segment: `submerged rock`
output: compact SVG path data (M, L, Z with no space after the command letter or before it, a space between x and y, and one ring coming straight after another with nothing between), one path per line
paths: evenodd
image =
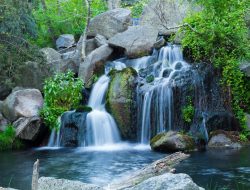
M119 9L114 9L103 13L91 19L89 26L88 33L87 35L90 37L94 37L98 34L99 34L106 37L108 39L112 37L116 34L124 31L127 30L128 26L131 25L131 11L126 9L118 8Z
M125 55L129 57L130 58L136 58L144 56L151 54L152 51L158 35L158 31L152 27L150 26L131 26L124 32L117 34L111 38L110 38L108 42L111 47L116 47L121 48L125 50Z
M70 34L62 34L64 35L60 35L58 39L56 41L56 45L57 49L60 49L72 47L74 44L75 46L75 40L74 35Z
M10 121L12 121L12 122L21 117L29 117L38 116L39 114L39 110L42 108L43 104L43 99L42 95L40 91L36 89L26 89L24 90L19 90L12 93L7 97L3 104L3 113L6 118Z
M229 132L221 131L217 131L219 132L213 132L215 133L210 139L208 143L208 148L228 148L237 149L242 147L243 146L239 143L239 139L236 138L240 135L238 134L236 134L236 135Z
M124 139L129 139L136 140L136 133L137 129L136 124L136 94L137 78L137 74L135 70L131 68L126 68L121 71L111 71L111 79L108 90L107 95L107 107L110 112L115 119L117 123L120 130L121 134Z
M185 151L189 151L194 149L195 148L195 144L193 139L187 135L181 134L177 132L169 131L170 132L162 133L157 135L150 141L150 145L153 150L163 152L170 152Z
M162 175L150 178L135 186L131 188L127 188L126 190L204 190L204 189L195 184L192 180L191 177L186 174L177 174L167 173Z
M96 185L91 184L83 183L79 181L74 181L63 179L58 179L50 177L40 177L38 181L38 190L104 190L104 189Z

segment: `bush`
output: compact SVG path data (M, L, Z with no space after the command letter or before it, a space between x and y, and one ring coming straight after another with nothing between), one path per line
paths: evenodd
M75 79L74 77L74 73L70 71L66 72L68 73L63 73L57 74L52 78L50 78L45 81L44 92L44 106L40 113L45 122L45 124L51 128L52 129L54 128L59 129L59 124L58 119L61 115L63 113L78 106L82 98L82 96L81 92L83 87L83 83L81 79Z
M123 2L122 7L130 9L132 13L132 17L135 18L140 18L143 12L145 6L148 4L149 0L140 0L134 3L135 4L128 3L124 3Z
M12 125L8 125L5 131L1 133L0 134L0 151L15 149L19 149L22 145L20 141L17 139L15 139L15 130L13 126Z
M182 115L185 122L189 124L192 122L194 115L195 111L194 106L193 106L191 97L188 97L188 104L184 107L182 109Z
M54 43L57 37L62 34L72 34L78 37L83 33L86 23L87 11L85 1L81 0L69 0L65 1L51 0L45 0L46 10L43 6L39 4L39 6L33 12L38 28L38 38L33 42L42 47L50 45L52 48L54 45ZM93 17L107 10L106 1L100 0L91 0L91 12Z
M230 95L232 104L231 104L236 117L238 118L241 124L243 132L247 133L246 119L245 117L243 108L249 107L250 105L246 90L246 82L243 75L239 69L240 60L249 59L250 55L249 56L250 45L249 40L247 37L247 27L245 21L245 15L249 8L249 1L245 0L241 0L237 1L233 0L201 0L196 1L197 5L202 7L201 11L197 12L194 12L185 19L184 22L189 24L190 27L182 28L181 32L185 33L182 42L183 46L191 52L192 58L196 61L202 61L215 66L221 71L222 79L222 83L225 87L225 89Z

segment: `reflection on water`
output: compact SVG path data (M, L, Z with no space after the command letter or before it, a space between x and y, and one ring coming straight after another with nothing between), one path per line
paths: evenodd
M136 170L152 162L165 156L164 154L156 153L152 152L148 147L134 146L123 144L118 147L105 147L109 149L80 149L34 150L14 152L4 153L0 153L0 186L9 186L25 190L30 190L32 167L36 159L40 159L40 172L41 176L47 176L77 180L89 183L94 183L100 185L105 185L116 178L120 177L131 170ZM228 189L235 189L236 183L243 184L244 189L250 189L250 148L245 148L238 151L217 151L197 152L193 153L189 159L181 163L177 168L178 173L182 172L190 175L197 184L204 187L210 186L223 187L228 187Z

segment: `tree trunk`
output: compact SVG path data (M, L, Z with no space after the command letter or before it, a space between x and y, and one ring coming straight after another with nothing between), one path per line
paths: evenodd
M152 177L164 174L164 173L171 172L173 171L173 167L189 157L189 155L179 152L172 154L162 159L156 161L140 170L135 172L108 185L107 189L112 189L119 190L127 188L132 187Z

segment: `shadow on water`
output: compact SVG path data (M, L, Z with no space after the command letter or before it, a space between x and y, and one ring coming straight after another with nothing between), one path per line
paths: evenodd
M30 189L32 170L33 164L37 158L40 159L40 175L81 181L89 183L94 183L100 185L104 185L132 170L137 170L150 163L165 156L165 154L155 153L148 148L137 146L130 146L123 145L121 149L112 147L109 151L104 151L96 149L79 149L35 150L0 153L0 186L11 187L28 190ZM250 147L239 150L224 150L201 152L195 152L191 154L191 157L183 162L176 168L178 173L188 173L198 185L211 189L234 189L238 190L250 189Z

